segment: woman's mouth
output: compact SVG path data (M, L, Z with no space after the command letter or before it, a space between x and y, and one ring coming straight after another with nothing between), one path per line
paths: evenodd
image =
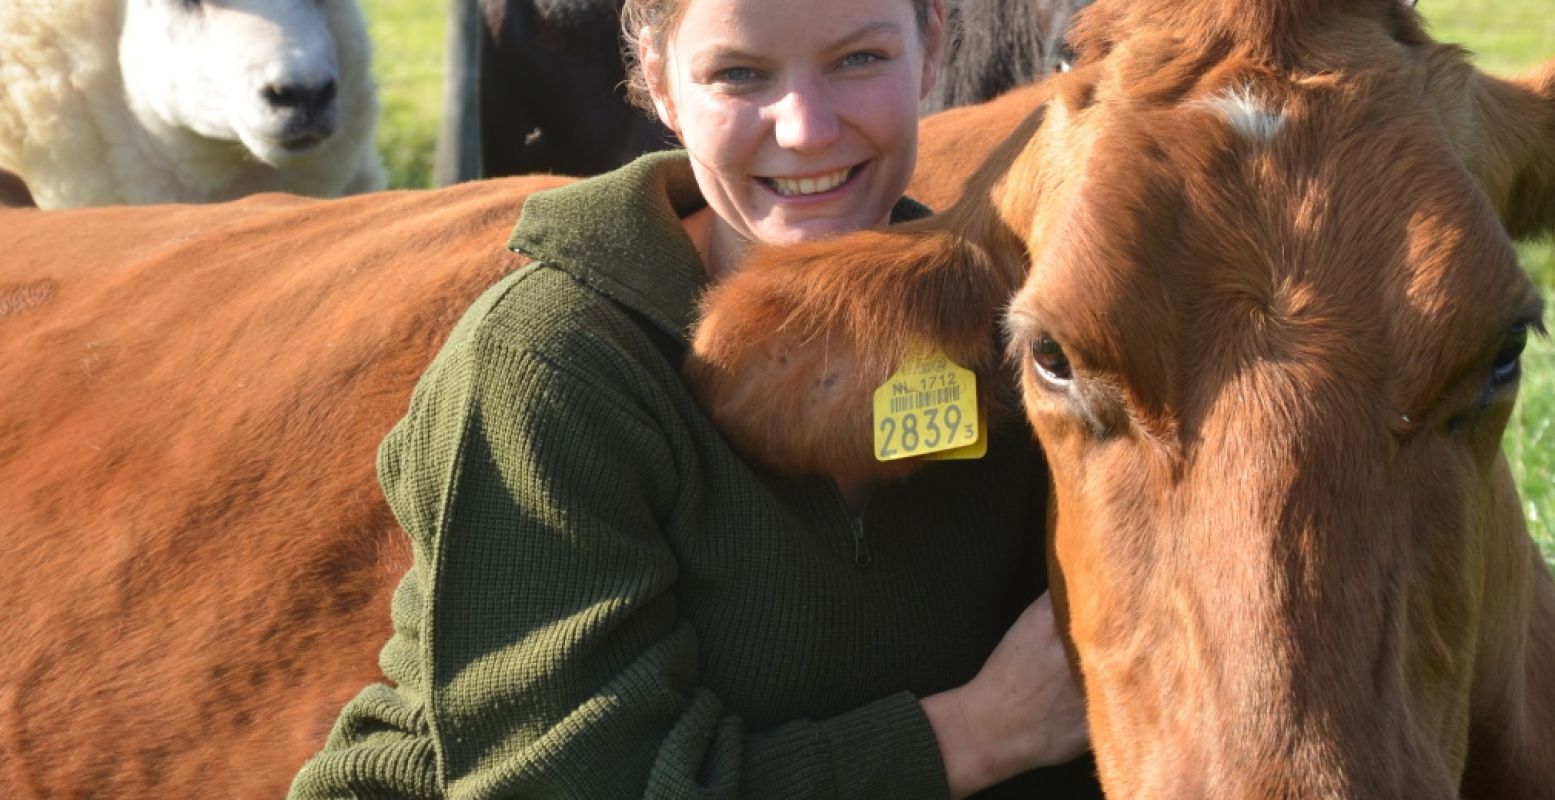
M761 178L762 182L778 194L785 197L797 197L821 194L832 190L847 182L862 165L857 165L829 173L801 178L791 178L779 177Z

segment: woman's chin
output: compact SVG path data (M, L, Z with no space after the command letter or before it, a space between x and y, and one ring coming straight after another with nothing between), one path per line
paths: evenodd
M763 243L776 245L795 244L824 240L872 226L859 220L830 218L797 220L774 226L762 232L760 238Z

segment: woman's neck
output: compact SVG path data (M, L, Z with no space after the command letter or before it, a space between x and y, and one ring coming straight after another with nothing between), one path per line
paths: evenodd
M716 282L724 276L737 270L748 249L748 243L729 226L724 223L710 207L704 207L682 219L684 228L695 246L710 281Z

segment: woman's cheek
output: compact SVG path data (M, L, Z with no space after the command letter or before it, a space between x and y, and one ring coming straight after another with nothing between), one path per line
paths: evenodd
M763 136L763 124L758 107L748 103L715 98L699 98L687 109L689 113L683 117L682 143L703 163L723 169L737 169L743 171L750 166L744 163L759 145Z

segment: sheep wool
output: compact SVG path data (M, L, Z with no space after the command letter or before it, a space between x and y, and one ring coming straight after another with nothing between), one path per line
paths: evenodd
M356 0L273 0L256 16L249 0L0 0L0 169L19 174L43 209L126 203L214 202L268 190L329 197L384 188L385 174L373 140L378 104L370 69L371 47L365 22Z

